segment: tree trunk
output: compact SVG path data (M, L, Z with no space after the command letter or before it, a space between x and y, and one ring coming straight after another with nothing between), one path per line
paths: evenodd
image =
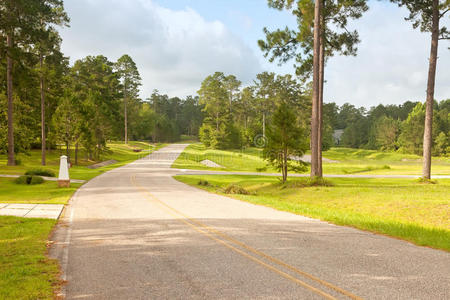
M319 126L318 133L318 169L319 177L323 177L322 164L322 154L323 132L323 104L324 82L324 67L325 59L324 54L325 56L324 49L324 34L325 28L324 19L321 15L321 29L320 42L319 65L319 96L318 119L318 128Z
M78 153L79 145L78 140L75 144L75 147L74 160L75 165L78 165Z
M435 81L438 49L439 29L439 0L433 0L432 32L431 41L431 46L429 62L429 67L427 87L426 109L424 134L423 145L423 166L422 177L429 180L431 176L431 158L432 136L433 105L434 98Z
M219 115L220 114L216 113L216 129L218 132L219 128Z
M12 77L13 61L10 56L13 45L13 33L9 32L7 35L7 44L8 48L7 55L7 87L8 109L7 115L8 117L8 157L7 166L15 166L14 139L13 114L13 75Z
M318 152L319 142L318 138L319 124L319 90L320 84L319 80L320 66L320 44L321 28L320 24L321 14L321 1L315 1L314 22L314 44L313 67L313 83L312 104L311 127L311 177L315 177L320 176L319 163Z
M287 179L287 153L286 149L284 149L283 156L283 164L282 173L283 179L283 183L285 183Z
M266 124L265 116L265 112L263 112L263 123L262 121L263 125L262 123L263 127L262 129L263 133L263 137L267 136L265 134L266 129L265 122Z
M70 146L69 141L66 141L66 150L67 162L70 162Z
M128 124L127 117L127 99L125 96L124 101L124 129L125 131L124 136L125 144L129 143L128 142L128 136L127 132L128 127L127 122Z
M43 166L46 165L46 141L45 122L45 93L44 86L43 65L43 57L41 53L40 56L40 86L41 108L41 163Z

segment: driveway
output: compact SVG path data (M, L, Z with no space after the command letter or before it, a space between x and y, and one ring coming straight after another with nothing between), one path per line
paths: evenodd
M336 225L212 194L178 182L172 178L179 170L170 169L170 165L186 145L170 145L142 159L94 178L77 191L56 231L50 255L59 259L62 265L63 279L68 280L61 294L69 299L321 299L367 298L372 299L450 299L450 253L413 245L407 242Z

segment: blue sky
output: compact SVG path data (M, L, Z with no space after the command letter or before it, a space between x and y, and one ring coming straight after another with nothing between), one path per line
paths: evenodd
M65 0L66 9L71 19L71 27L60 31L63 37L63 50L73 61L88 55L104 54L113 61L126 52L136 61L143 78L142 96L147 97L154 88L173 96L184 96L195 93L206 76L216 71L234 74L245 84L250 84L257 73L264 71L271 71L282 74L293 73L292 61L280 67L275 63L269 63L263 56L257 45L257 40L263 37L262 29L266 26L271 29L297 26L294 17L285 11L281 12L268 8L265 0L121 0ZM355 105L368 107L381 103L399 104L407 100L424 101L429 50L429 35L413 29L410 23L403 21L408 12L388 2L371 1L369 10L360 20L351 22L350 27L358 29L362 41L360 45L357 57L332 57L326 67L325 101L341 104L349 102ZM440 48L436 88L436 99L450 98L450 42L442 42ZM448 17L445 24L450 24Z

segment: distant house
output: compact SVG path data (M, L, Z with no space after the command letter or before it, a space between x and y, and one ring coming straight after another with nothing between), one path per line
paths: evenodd
M336 129L338 130L334 130L333 135L333 137L335 145L340 145L342 135L344 131L343 129Z

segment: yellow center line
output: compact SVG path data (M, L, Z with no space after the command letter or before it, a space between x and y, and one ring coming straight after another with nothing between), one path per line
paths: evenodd
M160 200L150 193L146 188L139 185L136 181L136 177L134 175L130 178L133 185L139 189L150 198L162 206L166 211L194 229L219 243L248 258L260 264L274 272L302 286L307 288L328 299L336 299L336 298L282 271L239 249L212 235L211 233L215 233L215 234L264 258L274 263L284 267L296 273L319 283L344 295L352 299L362 300L363 299L351 293L308 273L302 271L280 260L270 256L245 244L235 239L216 229L210 227L184 214ZM206 228L207 232L198 227ZM183 217L185 219L180 219L179 217Z

